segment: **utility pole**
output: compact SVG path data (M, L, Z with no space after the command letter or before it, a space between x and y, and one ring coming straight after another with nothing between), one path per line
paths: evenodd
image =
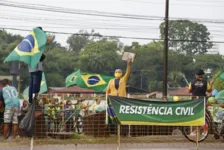
M12 61L10 64L10 73L12 76L12 85L17 88L17 77L19 73L19 62L17 61Z
M164 65L163 80L163 96L166 100L167 98L167 76L168 72L167 74L168 70L167 72L168 66L168 37L169 21L169 0L166 0L165 13L165 21L164 36Z

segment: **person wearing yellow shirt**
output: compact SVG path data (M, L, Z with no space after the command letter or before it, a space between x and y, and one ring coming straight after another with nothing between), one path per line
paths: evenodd
M127 63L127 69L125 74L123 77L122 70L120 69L116 69L114 74L115 78L115 79L110 80L110 81L107 88L106 93L107 95L123 97L126 97L126 84L128 79L130 75L130 70L131 60L128 60Z
M57 114L56 116L57 111L60 111L61 110L60 106L59 106L55 104L55 100L53 100L55 99L51 100L51 104L49 105L47 109L48 113L48 115L52 117L52 118L56 120L57 118Z

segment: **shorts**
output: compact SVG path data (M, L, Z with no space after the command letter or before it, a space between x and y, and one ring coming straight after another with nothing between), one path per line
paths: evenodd
M4 123L11 123L12 122L14 124L18 124L18 122L19 108L17 107L13 107L11 108L6 108L4 114Z

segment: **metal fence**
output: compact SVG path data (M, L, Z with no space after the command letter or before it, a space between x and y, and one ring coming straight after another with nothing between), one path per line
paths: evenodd
M93 108L96 101L96 97L100 96L102 105L105 103L105 99L104 95L98 95L79 98L74 95L70 96L66 95L57 96L57 98L53 98L53 96L47 95L41 95L40 100L36 103L35 126L33 149L42 149L43 145L49 149L89 149L117 149L118 143L120 143L120 149L134 149L149 148L147 149L166 148L174 149L177 148L188 148L195 149L196 145L188 141L183 134L183 127L173 126L162 126L140 125L121 125L120 127L116 125L105 125L106 113L104 110L97 112ZM5 143L0 143L0 147L3 146L9 149L15 144L16 148L26 149L30 148L30 139L25 137L27 136L20 129L19 133L20 137L17 142L9 140ZM213 147L218 149L223 146L222 140L216 140L210 135L200 146L204 149L209 147L207 143L214 144ZM145 96L138 95L135 97L145 99Z

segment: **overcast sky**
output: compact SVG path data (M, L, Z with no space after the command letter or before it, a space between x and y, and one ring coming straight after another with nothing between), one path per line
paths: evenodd
M0 27L5 27L30 30L34 27L38 26L42 26L44 30L71 33L76 33L79 29L84 29L89 31L94 28L95 30L103 35L124 36L138 37L155 38L159 38L159 25L162 20L142 20L124 19L91 16L60 13L42 11L20 8L8 7L0 5ZM154 16L163 18L165 14L165 0L10 0L11 2L20 3L25 3L47 5L73 9L101 11L103 12L117 13L137 15L144 15L153 17ZM202 23L206 25L211 33L212 40L217 41L224 41L224 0L170 0L170 18L187 18L205 21L206 19L208 22L212 21L218 22L223 21L223 23ZM56 34L56 40L66 47L67 35ZM131 44L132 41L137 41L143 44L150 42L149 40L119 39L126 44ZM6 30L11 33L20 34L24 36L29 33L26 31L22 31ZM217 44L215 47L224 55L224 44ZM7 2L4 0L0 0L0 2Z

